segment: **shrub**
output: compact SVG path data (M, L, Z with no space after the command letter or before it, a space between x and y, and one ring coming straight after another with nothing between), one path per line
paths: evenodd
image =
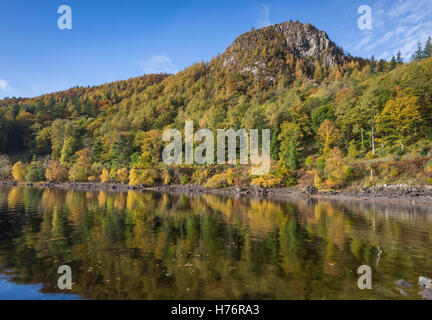
M88 181L88 172L85 167L83 167L77 164L76 164L70 169L69 173L69 177L70 181L75 182L84 182Z
M12 167L9 158L5 155L0 155L0 179L7 179L11 177L12 177Z
M322 189L324 184L322 179L319 174L319 172L315 172L314 177L314 186L319 189Z
M116 167L112 167L109 172L109 181L112 182L119 182L118 175L117 176L118 168Z
M208 177L208 170L206 169L198 169L193 173L192 177L192 181L196 183L200 184L204 183L207 179Z
M376 154L375 154L371 151L366 154L366 159L371 159L369 160L376 158Z
M189 180L187 176L185 174L182 178L181 183L182 184L184 185L189 183Z
M214 175L206 184L205 186L209 188L215 188L228 187L233 185L235 176L233 170L230 168L224 173Z
M316 165L317 169L321 170L322 172L325 168L326 164L326 159L323 157L321 157L316 160Z
M313 156L309 156L305 159L305 163L304 163L306 168L308 169L312 169L314 167L315 161L314 157Z
M26 171L26 181L31 182L45 181L45 169L46 171L44 164L40 161L33 161L27 166Z
M396 152L396 153L398 156L402 156L404 155L406 151L405 148L399 147Z
M26 175L26 171L21 161L15 163L12 169L12 174L15 181L20 182L24 181Z
M102 169L102 174L101 172L100 179L101 183L105 183L109 182L110 178L109 180L109 173L107 169Z
M251 185L259 187L270 188L271 188L283 185L282 184L282 180L279 178L272 175L269 175L265 176L261 176L252 180Z
M47 165L45 173L46 179L47 181L52 182L58 182L56 183L66 182L68 179L68 170L66 166L56 161L49 161Z
M162 173L162 183L165 185L167 185L171 183L174 179L176 171L174 167L170 166L166 167L164 167Z
M129 178L129 184L132 185L153 185L157 181L159 177L158 172L156 169L133 169L130 171Z
M279 185L293 185L297 184L297 182L294 176L295 171L289 169L287 165L283 161L279 161L273 176L280 179L280 181Z
M117 171L117 177L119 182L124 184L128 184L129 180L129 172L127 168L123 168Z
M426 163L425 168L425 172L429 174L432 174L432 159L431 159Z
M396 167L392 167L389 174L390 177L393 178L397 177L399 174L399 172L397 168Z
M423 146L420 152L421 156L428 156L430 150L430 146Z

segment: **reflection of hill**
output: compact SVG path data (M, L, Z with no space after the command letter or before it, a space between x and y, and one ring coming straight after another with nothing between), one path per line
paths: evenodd
M14 281L21 283L43 283L46 292L55 292L57 266L68 263L72 268L75 282L73 292L89 298L167 299L298 298L398 298L391 292L394 279L416 277L422 272L427 276L432 265L430 209L403 205L354 202L306 200L277 201L223 197L214 195L192 196L144 193L133 191L121 193L68 191L49 189L0 188L0 273L10 270L15 272ZM357 290L355 269L363 263L375 268L377 291L366 293Z

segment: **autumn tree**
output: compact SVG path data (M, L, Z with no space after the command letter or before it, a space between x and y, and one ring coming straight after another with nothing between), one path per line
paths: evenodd
M129 180L129 172L127 168L122 168L117 171L117 175L118 179L119 182L124 184L128 184Z
M78 155L78 158L74 165L71 168L69 172L69 179L74 182L84 182L88 181L88 177L90 176L90 164L88 156L88 149L84 149L75 153Z
M424 120L421 114L421 108L418 97L414 96L409 96L402 94L399 92L395 98L388 101L377 119L377 129L382 135L386 135L389 139L401 139L405 141L408 141L417 135Z
M15 163L12 169L12 174L15 181L20 182L24 181L26 175L26 171L21 161Z
M5 155L0 155L0 179L6 179L10 178L11 174L12 167L9 158Z
M328 187L333 188L338 187L342 187L344 183L349 177L351 172L351 168L347 165L345 163L342 152L338 147L334 147L329 154L326 160L325 168L326 184Z
M317 137L323 146L323 153L325 154L329 152L332 147L333 146L338 143L339 143L342 137L340 130L336 128L335 123L329 120L325 120L321 125L318 130L317 133Z
M56 161L49 161L47 164L45 174L47 181L52 182L60 183L65 182L68 180L68 170L66 166Z
M106 168L102 169L102 174L101 172L100 179L101 183L105 183L109 182L110 178L109 176L109 172Z

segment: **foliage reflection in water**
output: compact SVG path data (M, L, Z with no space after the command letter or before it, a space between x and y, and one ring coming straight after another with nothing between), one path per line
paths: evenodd
M26 298L22 284L32 285L48 296L66 292L57 290L57 268L64 263L72 267L73 287L69 294L89 299L420 299L417 285L405 290L410 296L402 295L394 282L402 278L414 284L420 275L432 277L432 210L426 207L385 203L296 199L285 201L225 197L213 195L180 195L132 192L115 193L16 187L0 187L0 273L14 289L14 297ZM373 290L359 290L357 268L362 265L370 265L373 271ZM2 291L0 282L0 299L8 298L8 292Z

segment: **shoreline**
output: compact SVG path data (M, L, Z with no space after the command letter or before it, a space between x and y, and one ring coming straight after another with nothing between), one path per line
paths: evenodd
M182 194L196 194L194 195L211 194L240 197L238 196L267 199L279 200L302 197L319 199L370 201L391 202L410 204L432 205L432 186L412 186L400 184L392 185L380 185L373 187L368 187L354 186L347 189L335 191L318 191L315 187L309 186L303 188L298 186L286 188L248 188L238 187L216 188L206 188L200 185L175 185L145 186L134 186L116 183L109 183L105 184L92 182L74 183L19 183L11 181L0 181L0 186L14 186L31 187L54 188L69 190L121 192L130 191L152 192Z

